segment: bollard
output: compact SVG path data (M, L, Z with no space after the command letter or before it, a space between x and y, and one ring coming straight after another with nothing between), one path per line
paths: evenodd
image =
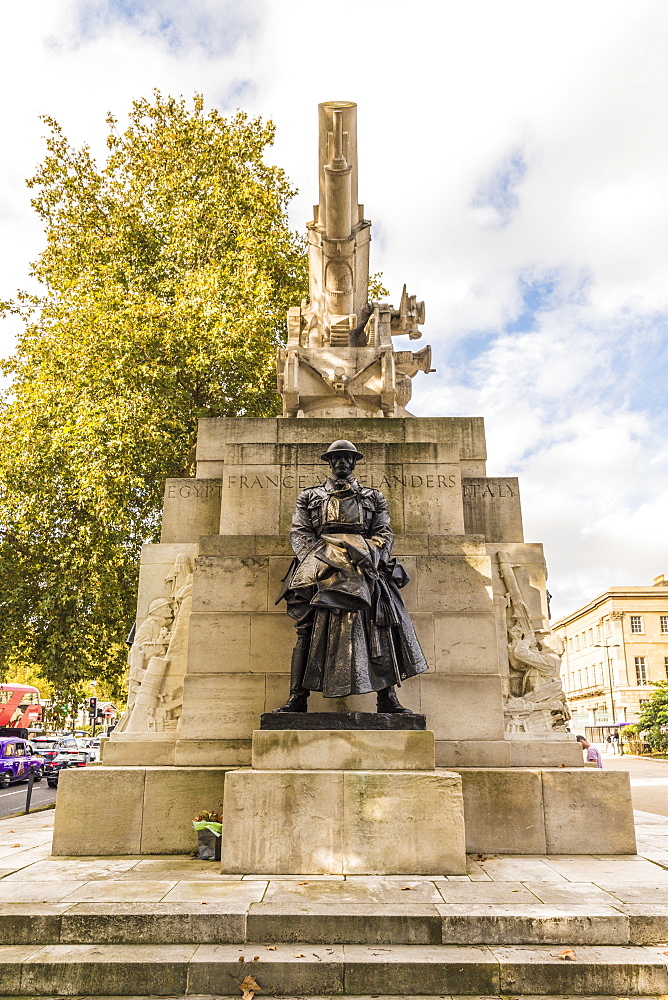
M28 780L27 795L26 800L25 815L29 814L30 810L30 806L33 786L34 782L34 770L35 769L31 768Z

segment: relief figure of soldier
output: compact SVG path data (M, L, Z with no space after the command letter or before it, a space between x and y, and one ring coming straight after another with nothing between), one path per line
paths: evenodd
M402 681L429 669L399 590L410 580L406 571L392 555L393 538L387 501L379 490L362 486L353 476L355 465L363 456L350 441L336 440L321 457L330 467L330 474L322 485L302 491L297 500L290 537L295 556L278 600L286 599L288 613L296 622L297 639L292 658L289 700L276 712L306 712L309 693L314 690L329 698L377 692L377 712L411 714L399 702L395 689Z

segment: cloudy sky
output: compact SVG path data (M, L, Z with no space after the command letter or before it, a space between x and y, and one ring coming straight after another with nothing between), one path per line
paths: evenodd
M88 143L102 155L107 110L123 120L132 100L158 89L176 95L200 92L224 113L239 107L274 120L279 133L272 154L300 189L291 209L294 227L302 231L316 196L316 103L326 99L355 100L359 106L360 197L373 224L372 270L381 270L396 302L403 282L428 305L424 341L432 344L437 374L416 377L411 408L417 415L483 415L487 426L490 475L520 475L526 538L545 543L555 613L564 614L609 586L646 585L668 568L668 429L664 402L668 372L668 4L661 0L351 0L33 0L4 5L0 16L1 132L5 151L0 164L0 299L27 285L28 262L39 254L42 238L23 182L44 155L42 114L54 115L74 144ZM0 330L0 349L11 352L14 329L9 321Z

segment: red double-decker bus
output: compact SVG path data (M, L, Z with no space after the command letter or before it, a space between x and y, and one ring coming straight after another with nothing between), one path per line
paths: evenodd
M42 716L42 708L40 702L40 692L34 687L20 684L2 683L0 687L0 727L20 728L25 729L38 723Z

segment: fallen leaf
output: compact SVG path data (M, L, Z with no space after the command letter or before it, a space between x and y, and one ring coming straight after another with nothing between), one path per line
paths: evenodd
M245 958L242 954L238 957L238 961L241 963L245 962Z
M559 958L563 960L572 961L576 961L576 955L573 949L565 949L559 953Z
M301 881L296 884L298 885L305 885L309 884L309 883L308 879L307 881Z
M239 985L242 992L242 1000L253 1000L255 992L261 991L262 989L251 975L247 975Z
M296 958L302 958L306 957L304 953L295 953L293 957Z
M416 887L410 886L403 886L402 888L401 886L401 891L413 890Z
M315 953L312 953L315 958L319 961L321 961L321 959L319 955Z
M200 901L200 905L208 905L208 902L204 901Z
M260 956L258 955L253 957L253 961L258 961L260 960Z
M519 892L519 890L517 889L512 889L509 891L514 892Z
M275 951L276 950L276 946L267 946L267 950L271 951Z
M12 844L11 847L15 848L23 846L19 843L14 843L16 844Z

